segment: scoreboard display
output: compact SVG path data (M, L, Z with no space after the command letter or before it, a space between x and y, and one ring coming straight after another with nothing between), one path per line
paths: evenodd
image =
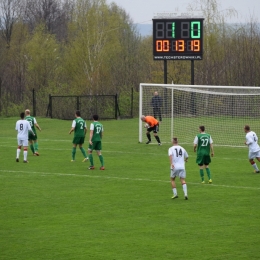
M153 19L153 52L154 60L202 60L203 52L203 18L180 18L172 19Z

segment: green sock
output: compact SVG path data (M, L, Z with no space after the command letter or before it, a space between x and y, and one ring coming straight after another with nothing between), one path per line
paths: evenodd
M34 155L35 152L34 145L32 144L30 144L30 148Z
M76 148L74 146L72 149L72 160L75 160Z
M89 154L88 158L89 156L90 166L94 166L94 163L92 154Z
M104 160L102 154L101 156L100 154L99 159L101 163L101 166L104 166Z
M211 178L211 173L209 168L206 168L206 170L208 177L209 181Z
M34 148L35 152L38 152L38 142L34 143Z
M204 174L203 169L200 169L200 176L202 181L204 181Z
M82 147L80 147L80 149L82 153L84 156L84 158L87 158L87 155L85 149Z

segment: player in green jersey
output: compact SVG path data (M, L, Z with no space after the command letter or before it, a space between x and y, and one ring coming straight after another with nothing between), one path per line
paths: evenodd
M72 158L71 162L74 162L75 160L76 150L78 144L79 146L79 147L84 157L83 163L84 162L88 160L88 158L85 150L83 147L84 142L86 133L87 133L87 127L86 123L81 117L80 111L78 109L75 113L75 118L72 123L72 127L68 134L71 134L74 130L74 137L72 143L73 143L72 154Z
M101 155L102 146L103 126L98 120L99 119L98 115L93 115L93 120L95 121L91 123L90 128L89 146L88 149L90 164L90 165L89 169L92 170L95 168L94 165L93 155L92 154L93 150L96 150L98 156L101 164L100 170L105 170L104 164L104 160L102 154Z
M25 111L25 119L29 122L32 129L33 133L29 132L28 137L29 142L31 151L32 151L34 155L39 156L38 148L38 144L36 128L38 128L39 131L41 131L41 129L36 120L36 118L30 115L30 111L31 110L27 109ZM32 134L34 133L35 135Z
M194 142L194 152L198 151L197 152L197 157L196 162L199 166L201 179L203 184L205 183L204 178L204 168L206 168L206 172L208 177L208 183L212 184L211 173L209 167L209 165L211 161L210 152L212 157L214 156L213 143L213 141L210 135L210 134L205 133L205 126L199 126L199 131L200 133L195 137Z

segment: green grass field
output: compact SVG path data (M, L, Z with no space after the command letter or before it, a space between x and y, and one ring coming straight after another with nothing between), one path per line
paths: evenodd
M1 118L0 143L0 260L12 259L27 260L41 259L84 260L88 259L113 260L137 260L156 259L161 260L174 259L179 260L260 259L260 235L260 209L259 205L260 191L260 174L255 174L247 159L248 148L215 147L215 154L211 166L213 185L201 184L192 144L198 129L194 129L190 145L183 145L189 154L189 161L186 165L189 201L184 200L181 184L177 179L177 184L179 199L171 200L172 192L169 180L169 171L168 146L138 144L138 119L105 121L101 121L104 126L103 152L106 170L100 172L98 156L94 154L96 169L92 171L88 170L89 162L82 164L83 156L77 148L76 162L71 163L71 142L73 136L68 134L72 122L42 118L36 118L43 131L38 133L40 157L35 157L29 152L29 164L15 162L17 142L16 138L15 123L19 118Z

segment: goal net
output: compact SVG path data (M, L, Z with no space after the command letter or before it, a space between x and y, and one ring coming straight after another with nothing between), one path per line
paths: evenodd
M245 135L244 130L244 125L248 124L253 131L260 135L260 87L215 86L193 85L154 84L140 83L139 118L143 115L149 115L154 116L154 112L152 102L152 98L156 91L161 98L161 103L160 108L162 116L158 134L162 143L171 143L172 137L178 137L180 144L192 144L195 136L198 132L199 125L204 125L207 133L211 134L214 144L222 146L244 146ZM139 142L147 142L146 132L143 121L139 120ZM152 137L152 143L157 144L156 140ZM160 120L157 113L155 117Z

